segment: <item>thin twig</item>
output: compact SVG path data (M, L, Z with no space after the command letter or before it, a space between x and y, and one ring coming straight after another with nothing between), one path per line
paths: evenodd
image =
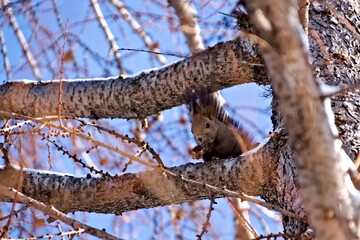
M82 161L82 160L78 158L76 154L71 154L69 151L65 150L63 146L61 146L44 134L40 133L39 134L42 138L43 139L48 141L48 143L50 143L54 145L57 149L57 150L61 152L65 155L74 160L74 162L81 164L83 168L89 169L90 172L95 172L93 173L98 174L103 177L110 176L110 175L108 172L104 173L103 170L98 170L93 167L94 166L89 166Z
M15 215L15 216L19 213L24 211L30 207L27 205L24 206L18 210L14 211L12 215L11 214L7 216L5 216L0 218L0 221L3 221L9 218L10 216Z
M163 54L159 53L159 49L156 43L155 45L149 35L145 32L143 27L141 27L139 23L136 21L125 7L124 3L118 0L110 0L111 3L116 7L118 11L126 21L128 21L131 26L134 30L140 37L151 52L156 54L155 56L158 61L162 64L166 64L167 61Z
M216 204L215 199L211 199L210 202L210 204L208 212L206 216L206 219L203 225L201 233L198 235L196 235L197 239L197 240L201 240L202 236L207 232L207 228L210 227L210 219L212 211L214 210L213 205Z
M6 74L7 80L10 80L11 78L10 68L10 64L9 59L7 55L7 48L5 38L3 34L3 32L0 28L0 35L1 51L3 58L4 63L4 67Z
M124 140L130 143L134 143L135 144L139 147L144 148L149 152L161 167L165 167L165 166L158 153L146 142L137 140L137 139L129 137L128 135L123 135L115 131L93 123L87 122L81 119L75 118L77 120L83 124L84 125L86 125L91 126L97 128L97 129L108 133L116 137Z
M62 125L61 117L62 115L62 104L63 86L63 81L64 67L64 63L65 47L67 38L68 26L69 21L68 19L66 26L66 28L64 34L64 41L63 45L62 54L60 61L60 74L59 85L58 104L58 114L60 125Z
M122 51L120 50L133 51L144 52L149 53L158 54L162 55L173 56L181 58L185 58L188 56L180 55L181 54L168 53L158 52L146 50L141 49L125 48L120 48L117 50Z
M242 228L244 232L248 232L246 240L247 239L249 238L249 236L255 237L259 236L258 235L255 230L251 225L247 218L244 216L243 211L239 210L240 204L236 205L230 198L226 198L226 200L230 206L237 218L241 221L242 221L241 223L243 226L243 228ZM240 201L242 200L236 199L234 199Z
M58 237L60 237L76 235L80 236L80 234L85 232L85 229L77 229L79 230L75 230L66 232L61 232L53 234L47 234L39 236L30 237L24 238L10 238L13 240L36 240L46 238L52 239L52 238L60 236ZM71 239L70 237L67 239Z
M18 180L17 183L15 193L13 199L14 200L12 206L10 214L8 218L8 220L6 224L3 228L4 230L0 237L0 239L3 239L4 235L5 237L7 233L10 229L10 227L12 216L14 216L15 211L15 207L18 199L18 194L20 190L22 184L23 176L23 167L21 164L20 173L17 180Z
M56 17L56 22L57 20L58 25L61 30L62 33L65 34L69 35L68 30L68 23L65 30L61 20L60 15L58 8L56 4L56 0L51 0L52 6L52 10L53 10ZM73 51L73 45L72 40L69 36L67 39L67 41L70 51ZM79 67L77 61L72 61L72 63L77 74L78 76L79 74Z
M121 56L119 51L116 51L120 48L116 42L115 38L108 25L105 19L98 2L97 0L89 0L91 1L91 5L94 11L100 26L102 29L108 42L109 42L111 50L111 54L113 54L117 63L117 65L118 69L121 74L125 74L124 69L123 71L121 60Z
M57 219L74 228L75 229L84 229L84 232L102 239L115 240L120 240L120 239L101 230L82 223L70 217L56 209L55 207L47 205L41 202L27 196L12 188L8 188L0 185L0 194L8 197L13 199L17 196L20 201L27 204L44 213L50 216L55 219Z
M23 125L31 123L33 121L28 120L21 122L17 122L17 123L13 125L8 127L0 128L0 134L11 131L12 130L16 128L21 128Z
M13 16L12 10L7 0L2 0L3 4L3 8L8 17L10 24L14 30L17 37L23 49L23 51L31 68L34 75L36 79L40 81L42 78L39 70L37 66L37 63L31 51L28 43L24 36L24 35L19 26L14 15Z

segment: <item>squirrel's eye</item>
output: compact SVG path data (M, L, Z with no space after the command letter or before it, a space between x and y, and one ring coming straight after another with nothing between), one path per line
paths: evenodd
M210 128L210 124L208 123L206 123L205 126L205 128Z

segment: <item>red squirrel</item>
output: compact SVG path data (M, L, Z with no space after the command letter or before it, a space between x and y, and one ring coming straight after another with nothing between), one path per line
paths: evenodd
M214 158L227 158L237 156L255 147L252 137L245 131L241 124L230 117L223 107L218 94L216 93L211 93L204 89L202 89L185 95L185 99L190 113L192 124L192 132L198 145L193 148L193 158L196 159L202 158L206 161L210 161Z

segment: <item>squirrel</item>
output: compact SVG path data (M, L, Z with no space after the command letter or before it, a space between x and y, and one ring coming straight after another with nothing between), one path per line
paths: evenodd
M193 159L197 159L202 158L206 161L210 161L214 158L224 158L235 157L255 147L256 145L249 133L245 131L241 124L230 117L223 107L219 94L215 93L210 93L208 90L202 89L197 91L192 92L185 95L185 100L189 110L192 123L192 127L191 130L198 145L193 148Z

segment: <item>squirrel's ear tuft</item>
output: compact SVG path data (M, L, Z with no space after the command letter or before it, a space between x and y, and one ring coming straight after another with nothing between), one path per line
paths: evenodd
M184 96L185 103L187 104L187 107L191 115L197 114L199 109L196 102L196 97L194 93L192 92L187 92L189 93L185 93Z
M216 118L217 116L217 111L216 106L220 105L217 101L216 96L212 96L214 95L206 88L199 88L201 89L193 90L185 94L184 95L184 99L188 107L188 109L192 117L193 116L199 114L201 114L207 117L212 117L212 119Z

